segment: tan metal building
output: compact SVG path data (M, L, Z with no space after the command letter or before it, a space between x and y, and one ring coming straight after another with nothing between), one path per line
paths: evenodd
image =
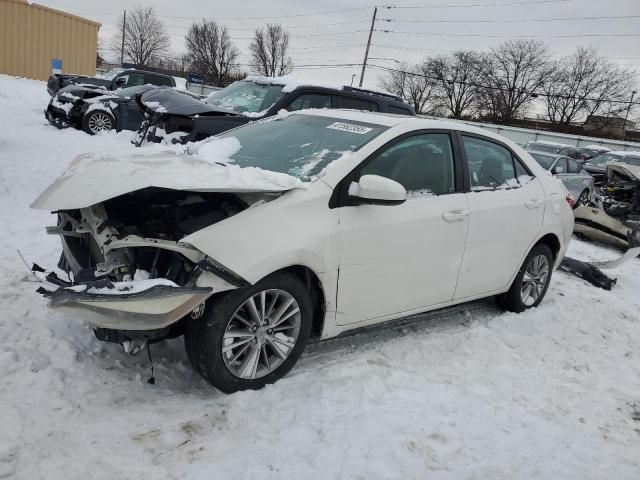
M41 5L28 3L24 0L0 0L0 73L42 80L46 80L52 73L54 59L61 60L63 73L74 73L86 75L95 75L99 23Z

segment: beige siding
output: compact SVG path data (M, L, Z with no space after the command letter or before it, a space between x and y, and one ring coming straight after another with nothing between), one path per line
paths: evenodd
M51 76L51 59L60 58L63 62L63 72L87 75L95 75L95 69L99 23L36 4L29 4L24 0L0 0L0 73L44 80Z

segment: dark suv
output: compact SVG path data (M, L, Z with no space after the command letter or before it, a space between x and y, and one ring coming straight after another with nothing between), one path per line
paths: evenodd
M165 136L175 142L197 141L223 132L251 121L275 115L282 110L291 111L316 108L351 109L407 115L415 115L414 109L399 97L390 94L347 86L333 88L325 85L315 85L307 83L293 83L287 79L255 77L236 82L221 90L212 93L203 101L173 89L150 91L139 97L139 103L148 116L148 121L144 123L138 133L138 145L145 140L160 142Z
M55 74L50 76L47 83L47 91L53 97L60 89L70 85L87 85L101 87L110 90L149 84L159 86L164 86L175 87L176 83L174 78L170 76L158 73L134 69L117 69L109 71L104 77L89 77L77 75L73 75Z

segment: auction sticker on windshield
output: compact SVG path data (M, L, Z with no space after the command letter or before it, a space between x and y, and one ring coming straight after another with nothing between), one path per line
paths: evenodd
M352 133L361 134L365 134L371 131L373 129L371 128L353 124L341 122L335 122L325 128L344 131Z

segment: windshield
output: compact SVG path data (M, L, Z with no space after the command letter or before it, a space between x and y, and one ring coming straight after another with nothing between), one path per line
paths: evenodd
M115 94L122 97L130 97L136 95L137 93L144 92L153 88L155 86L148 84L144 85L140 85L119 89L113 92Z
M553 163L556 157L556 156L547 155L540 153L534 152L530 152L530 155L545 169L549 169Z
M222 107L240 113L264 113L284 95L282 85L261 84L250 81L239 81L221 90L211 93L207 98L206 102L212 105Z
M532 143L527 144L524 148L529 151L533 150L537 151L553 153L558 153L561 147L554 145L547 144L534 142L530 142Z
M601 166L610 161L624 161L622 156L616 155L606 154L602 154L589 160L589 164Z
M101 75L102 78L109 80L113 80L117 75L123 71L125 71L121 68L117 68L115 69L109 70L109 71Z
M266 170L288 174L299 178L304 181L310 181L321 172L324 168L347 152L356 151L387 129L388 127L370 123L311 115L293 115L272 120L253 123L217 136L202 145L194 152L206 159L209 153L213 158L218 153L222 144L215 145L222 139L231 139L238 147L229 157L228 161L242 167L256 167Z

